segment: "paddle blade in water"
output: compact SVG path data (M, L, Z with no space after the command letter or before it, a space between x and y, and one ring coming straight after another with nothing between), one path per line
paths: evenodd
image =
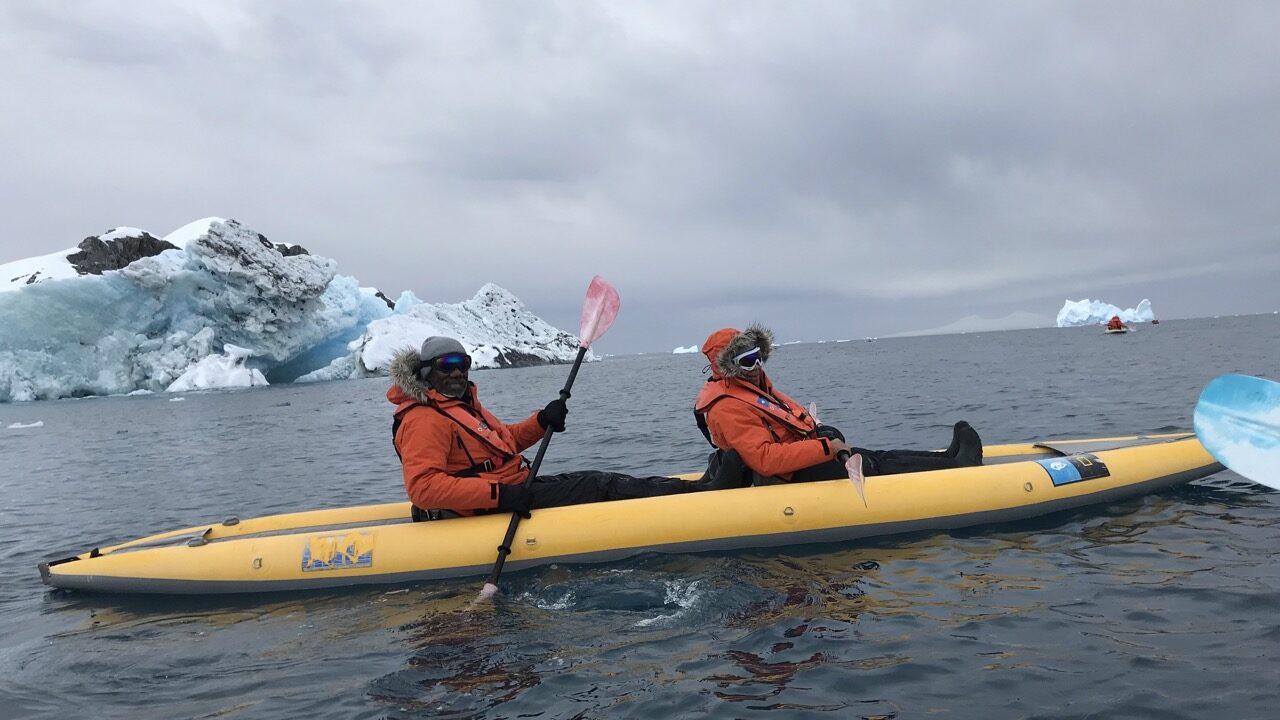
M492 598L498 591L498 587L491 583L486 582L483 586L478 599L485 599Z
M1195 408L1193 421L1196 434L1209 453L1234 472L1256 483L1280 489L1280 383L1251 376L1227 374L1217 377L1206 386Z
M620 298L615 288L598 275L591 280L582 309L579 335L581 348L588 348L595 340L604 335L611 326L620 308Z
M862 468L862 457L859 453L854 453L845 461L845 467L849 477L863 502L865 507L868 507L865 494L865 481Z

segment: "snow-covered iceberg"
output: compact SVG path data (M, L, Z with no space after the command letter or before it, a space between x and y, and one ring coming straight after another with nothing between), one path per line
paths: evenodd
M518 298L499 286L490 283L483 286L472 299L456 304L426 304L407 291L396 300L394 314L370 322L364 332L347 346L348 352L326 367L300 377L298 381L350 379L386 374L386 369L395 351L404 347L419 347L425 338L435 335L447 335L459 340L473 358L473 367L482 368L513 367L571 361L577 356L579 339L550 325L527 310ZM596 360L594 353L588 352L586 359Z
M1150 322L1154 317L1149 299L1143 299L1136 308L1121 309L1114 305L1100 301L1085 299L1076 302L1068 299L1058 313L1056 321L1057 327L1071 327L1102 324L1107 322L1112 317L1118 315L1124 323Z
M677 347L673 349L672 354L686 354L695 353L699 352L699 345L692 345L685 347Z
M455 305L429 305L406 293L398 307L374 288L362 288L354 278L336 274L336 261L311 254L298 245L272 244L266 237L234 220L207 217L159 238L137 228L118 228L61 252L0 265L0 402L128 393L172 391L358 376L381 371L395 345L417 345L427 334L450 334L474 349L478 368L572 360L578 341L528 313L517 299L499 287L487 284L473 300Z

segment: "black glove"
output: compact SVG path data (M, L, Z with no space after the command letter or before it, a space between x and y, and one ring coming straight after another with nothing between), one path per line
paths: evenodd
M498 484L498 501L497 510L501 512L511 512L519 514L523 519L531 517L530 511L533 500L533 492L523 485Z
M545 429L550 429L554 432L565 432L565 422L568 412L567 405L564 398L557 398L546 405L543 410L539 411L537 418L539 425Z
M839 429L829 425L819 425L813 432L814 437L839 440L842 442L846 442L845 438Z

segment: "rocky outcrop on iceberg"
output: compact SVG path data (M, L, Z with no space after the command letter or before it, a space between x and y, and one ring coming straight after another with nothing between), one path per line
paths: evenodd
M92 236L87 238L78 245L79 252L68 255L67 260L80 275L91 274L100 275L105 271L122 269L136 260L156 255L166 250L177 249L175 245L154 237L145 231L133 228L117 228L101 236Z
M1100 301L1086 299L1078 301L1072 301L1068 299L1058 313L1056 321L1057 327L1071 327L1104 324L1112 317L1118 315L1124 323L1150 322L1154 317L1149 299L1143 299L1137 307L1123 310L1114 305Z
M483 286L472 299L459 303L425 304L410 292L405 292L394 302L395 310L392 315L372 321L361 336L349 344L349 353L327 367L299 378L299 381L347 379L384 375L394 351L406 347L418 348L426 337L444 335L459 339L473 359L473 368L501 368L573 361L577 354L579 339L550 325L527 310L521 301L505 289L490 283ZM597 359L594 354L588 353L587 359Z

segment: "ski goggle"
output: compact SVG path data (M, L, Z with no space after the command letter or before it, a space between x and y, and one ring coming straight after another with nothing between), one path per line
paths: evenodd
M466 373L471 366L472 362L471 357L465 354L454 353L445 355L432 359L429 364L432 368L439 372L446 374L456 370Z
M761 360L761 352L759 348L753 348L734 357L734 360L738 366L745 370L751 370L757 367Z

